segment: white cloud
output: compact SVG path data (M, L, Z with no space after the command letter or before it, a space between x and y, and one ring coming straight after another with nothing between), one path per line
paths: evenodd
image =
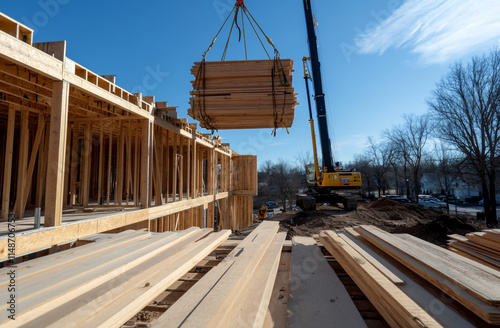
M410 48L411 52L420 55L425 62L432 63L444 62L455 59L460 56L471 52L481 46L496 44L500 37L500 0L407 0L402 6L397 9L386 19L375 28L358 37L359 54L377 53L382 54L389 48Z

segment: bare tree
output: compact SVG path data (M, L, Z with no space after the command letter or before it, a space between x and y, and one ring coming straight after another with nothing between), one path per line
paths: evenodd
M362 191L368 193L369 195L372 190L372 185L374 184L373 179L374 174L373 169L372 162L371 158L367 157L367 155L354 155L354 162L348 165L356 168L357 171L361 173L362 179Z
M314 159L309 150L305 151L302 151L298 154L297 155L295 159L296 162L299 167L304 169L305 170L306 165L315 163L314 162Z
M438 127L439 136L463 153L469 166L475 170L481 181L481 187L484 199L484 210L488 226L497 226L498 222L496 218L496 191L495 182L500 163L500 49L494 49L490 54L473 58L469 64L456 63L451 69L450 73L439 82L428 103Z
M389 147L387 143L377 143L372 137L368 137L368 146L366 152L367 156L372 159L372 163L373 177L378 190L378 196L381 197L381 191L385 191L387 187L388 173L390 168L393 155L393 149Z
M391 142L397 154L403 158L404 168L408 166L411 170L413 181L416 202L418 203L418 198L422 160L425 154L426 144L432 128L430 119L428 115L404 115L405 121L403 125L395 127L392 131L388 131L384 132L384 136Z
M436 176L437 183L441 190L445 192L446 196L447 210L448 215L449 213L449 196L451 193L451 186L459 179L460 173L460 161L457 157L453 156L453 152L448 145L441 141L435 143L434 148L434 162L435 166L433 170Z

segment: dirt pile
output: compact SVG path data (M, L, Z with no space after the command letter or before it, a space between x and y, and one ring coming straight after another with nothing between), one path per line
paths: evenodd
M436 219L427 223L419 223L413 226L407 227L402 226L397 228L392 231L394 233L407 233L435 244L446 246L447 245L448 235L453 234L458 234L462 235L474 231L479 231L475 227L465 222L464 218L450 217L446 215L441 215Z
M471 216L450 217L437 210L427 209L420 206L402 204L386 198L372 203L358 205L357 211L347 212L337 211L337 213L330 211L300 212L293 218L281 221L282 231L287 231L290 236L296 235L307 236L318 233L322 230L332 230L366 224L375 226L392 233L407 233L440 245L445 245L448 234L456 233L463 234L480 229L478 222Z

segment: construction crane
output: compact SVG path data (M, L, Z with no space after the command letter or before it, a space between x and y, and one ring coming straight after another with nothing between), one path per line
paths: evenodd
M308 164L306 167L306 174L307 180L310 190L307 194L301 194L297 196L297 205L304 210L312 210L316 209L316 202L327 202L333 204L342 203L346 210L352 210L357 208L357 199L345 192L349 190L361 188L361 174L352 170L348 171L344 170L340 162L334 163L332 154L331 143L329 134L325 101L325 95L323 91L320 65L317 47L317 40L314 25L314 19L310 0L303 0L306 22L310 57L303 57L304 75L308 101L314 160L314 164ZM319 137L321 145L322 165L319 167L318 154L316 147L316 138L309 91L309 79L313 82ZM311 72L309 72L307 63L309 60L311 64Z

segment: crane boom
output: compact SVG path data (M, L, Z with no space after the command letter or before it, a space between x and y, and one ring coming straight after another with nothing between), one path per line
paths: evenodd
M317 45L317 40L315 31L311 4L310 0L303 0L305 13L307 31L310 54L312 79L313 77L314 96L316 105L317 117L323 164L323 168L325 171L332 172L335 170L333 160L326 113L325 96L323 92L321 73Z

